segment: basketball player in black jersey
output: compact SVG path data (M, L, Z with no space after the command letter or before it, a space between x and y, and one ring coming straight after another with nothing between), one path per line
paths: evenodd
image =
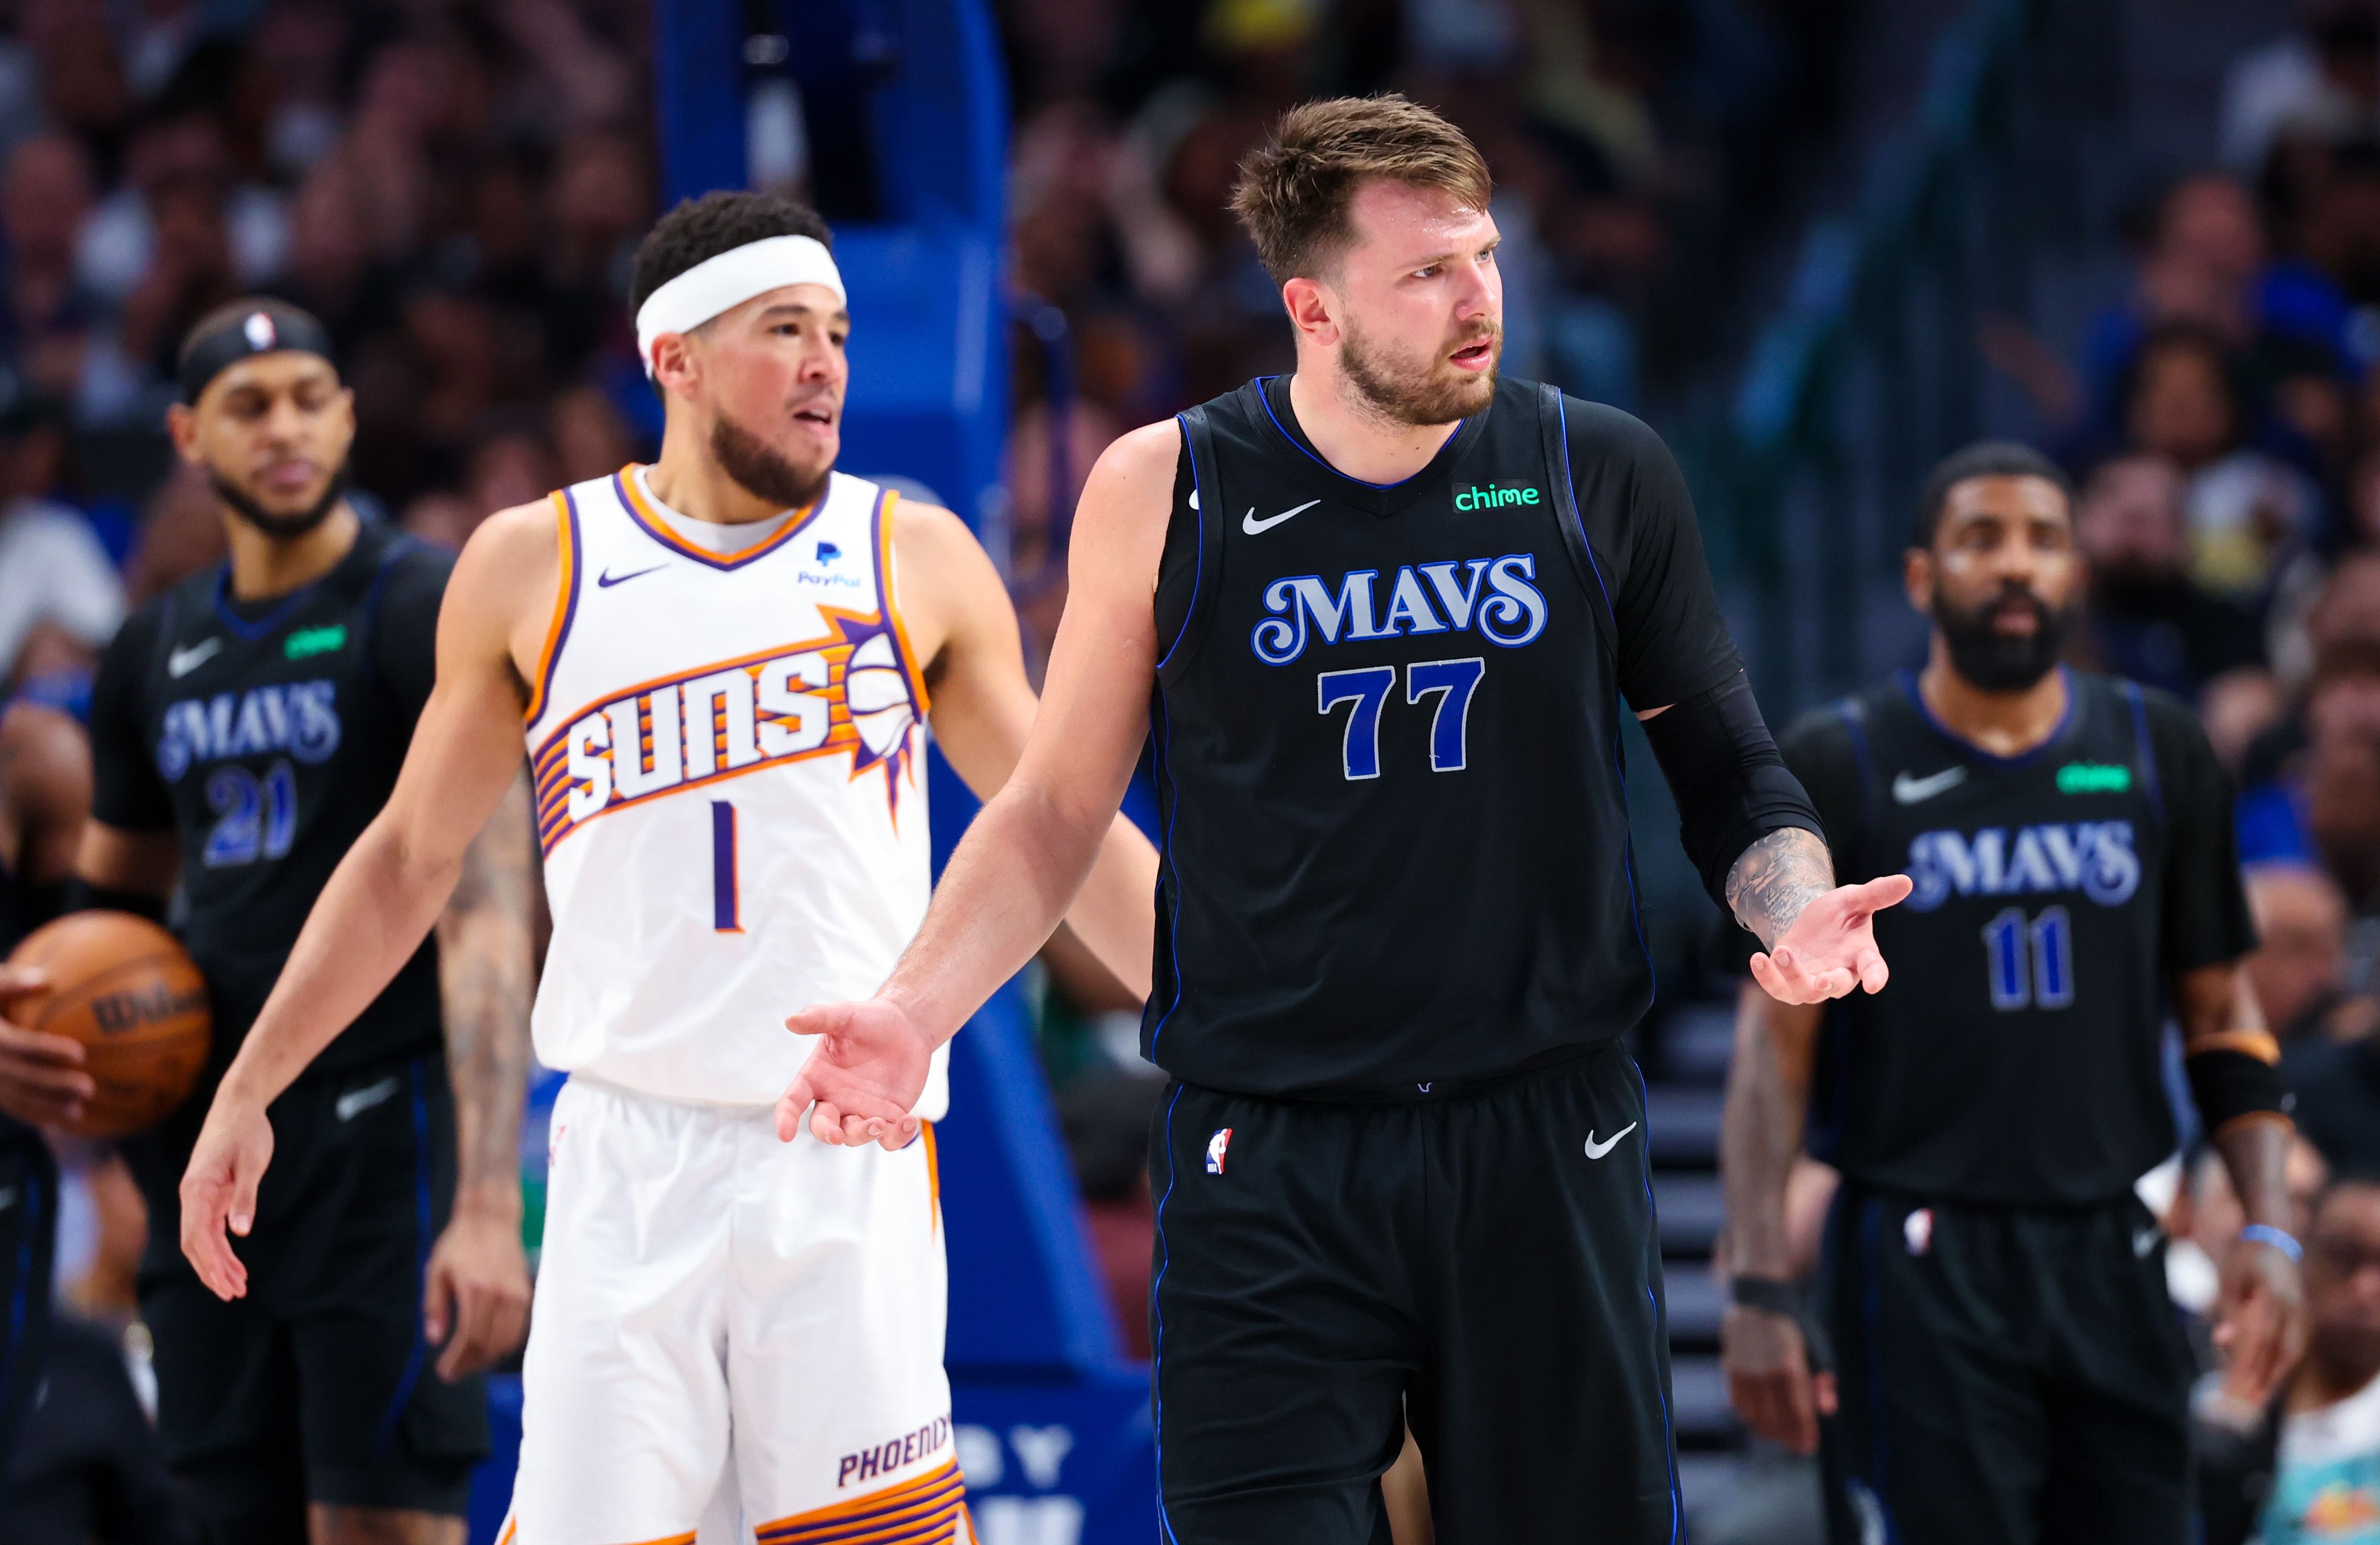
M45 1352L56 1221L57 1177L53 1155L38 1127L76 1116L83 1090L79 1046L67 1042L66 1061L55 1060L58 1038L33 1035L0 1020L0 1051L30 1050L36 1056L21 1068L0 1056L0 1509L5 1509L6 1480L18 1434L31 1406ZM0 957L64 908L77 846L91 803L91 762L83 731L67 714L19 702L0 710ZM0 1016L13 998L42 984L38 973L0 965Z
M2226 1269L2216 1342L2261 1391L2287 1373L2302 1341L2302 1310L2284 1170L2289 1137L2275 1044L2235 965L2254 944L2238 870L2228 782L2187 706L2130 682L2060 669L2058 646L2082 586L2066 483L2052 465L2022 447L1985 443L1949 458L1931 477L1905 573L1911 602L1936 621L1927 665L1804 718L1786 734L1783 753L1822 813L1838 873L1853 879L1905 870L1916 889L1875 927L1896 969L1886 991L1822 1008L1744 989L1722 1140L1734 1301L1723 1330L1735 1406L1755 1430L1807 1453L1828 1406L1840 1403L1825 1442L1832 1533L1840 1545L2180 1544L2188 1531L2186 1399L2192 1361L2165 1285L2163 1237L2133 1188L2177 1142L2159 1064L2167 1015L2179 1020L2197 1109L2228 1165L2252 1226ZM1843 1175L1826 1237L1821 1310L1839 1364L1829 1390L1814 1384L1786 1272L1785 1175L1803 1141L1805 1106L1814 1112L1811 1149Z
M183 401L168 420L178 453L213 483L232 556L159 597L129 620L103 655L93 694L94 808L77 861L87 902L158 914L177 886L188 905L182 937L211 984L215 1037L209 1079L163 1128L125 1145L150 1209L140 1307L154 1341L161 1437L178 1482L210 1538L225 1542L460 1542L470 1468L488 1448L481 1367L519 1344L528 1289L519 1234L517 1127L527 1057L528 831L524 791L481 837L435 949L427 946L272 1111L279 1158L248 1233L251 1294L227 1305L200 1285L178 1250L176 1187L218 1074L237 1048L324 881L388 795L433 677L432 634L450 560L359 515L342 495L354 416L320 322L284 303L251 299L203 318L180 352ZM73 1048L21 1033L0 1038L0 1090Z
M1237 201L1295 325L1299 368L1123 438L1102 456L1081 500L1067 604L1032 745L952 861L922 932L878 998L789 1020L823 1039L780 1106L781 1133L802 1118L825 1141L895 1141L934 1046L1046 938L1084 874L1146 738L1154 733L1164 849L1147 1054L1173 1075L1151 1142L1159 1214L1152 1312L1163 1536L1170 1545L1366 1545L1389 1539L1378 1481L1411 1424L1426 1460L1438 1539L1457 1545L1563 1539L1646 1545L1681 1539L1641 1080L1618 1042L1651 1003L1619 764L1621 714L1646 718L1706 881L1768 945L1755 970L1780 996L1807 1001L1885 983L1867 915L1907 891L1899 876L1837 890L1812 812L1760 722L1717 609L1681 476L1655 437L1629 416L1497 374L1501 308L1486 165L1451 125L1399 97L1302 106L1245 168Z

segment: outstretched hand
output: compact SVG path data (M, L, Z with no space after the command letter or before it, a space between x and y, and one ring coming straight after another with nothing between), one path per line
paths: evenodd
M923 1092L935 1044L928 1032L894 1004L880 997L863 1002L825 1005L796 1012L784 1022L792 1033L820 1038L777 1104L776 1126L780 1141L792 1141L808 1109L813 1136L827 1144L857 1146L872 1141L890 1150L905 1147L917 1134L920 1123L911 1113Z
M1845 996L1857 986L1876 994L1886 985L1890 973L1874 940L1873 913L1902 901L1914 887L1910 876L1897 874L1836 888L1810 901L1768 950L1752 955L1749 967L1758 985L1780 1003L1808 1005Z
M225 1231L245 1237L251 1230L256 1213L259 1184L272 1158L275 1140L263 1108L219 1097L210 1111L179 1188L182 1250L206 1285L225 1301L244 1296L247 1286L247 1270L231 1249Z

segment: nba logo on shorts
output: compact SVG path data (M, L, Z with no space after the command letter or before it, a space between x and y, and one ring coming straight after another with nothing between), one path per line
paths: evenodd
M1232 1129L1226 1128L1216 1130L1210 1138L1206 1150L1206 1170L1208 1174L1220 1175L1225 1172L1226 1153L1232 1132Z
M1907 1252L1912 1256L1924 1256L1929 1251L1935 1216L1929 1208L1920 1208L1908 1214L1904 1220L1903 1232Z

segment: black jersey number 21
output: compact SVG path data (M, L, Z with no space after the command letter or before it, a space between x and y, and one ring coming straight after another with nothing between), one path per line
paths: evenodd
M1327 716L1341 704L1353 704L1343 732L1342 775L1349 780L1371 779L1380 776L1379 726L1383 706L1395 686L1398 667L1387 665L1324 672L1318 675L1318 713ZM1483 656L1455 659L1415 662L1406 667L1405 704L1411 706L1434 694L1438 698L1432 724L1430 766L1436 772L1463 770L1467 758L1467 711L1485 670Z

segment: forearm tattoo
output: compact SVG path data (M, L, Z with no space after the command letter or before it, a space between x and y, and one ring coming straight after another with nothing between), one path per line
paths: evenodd
M1809 903L1835 888L1830 856L1823 840L1806 829L1786 828L1769 833L1748 848L1736 861L1726 878L1725 893L1732 913L1743 926L1759 937L1764 947L1772 946Z
M518 1168L518 1133L529 1052L528 1025L531 995L530 909L536 865L528 822L526 784L517 780L488 824L466 851L455 891L438 923L447 1057L456 1110L458 1185L466 1192L477 1185L516 1180Z

